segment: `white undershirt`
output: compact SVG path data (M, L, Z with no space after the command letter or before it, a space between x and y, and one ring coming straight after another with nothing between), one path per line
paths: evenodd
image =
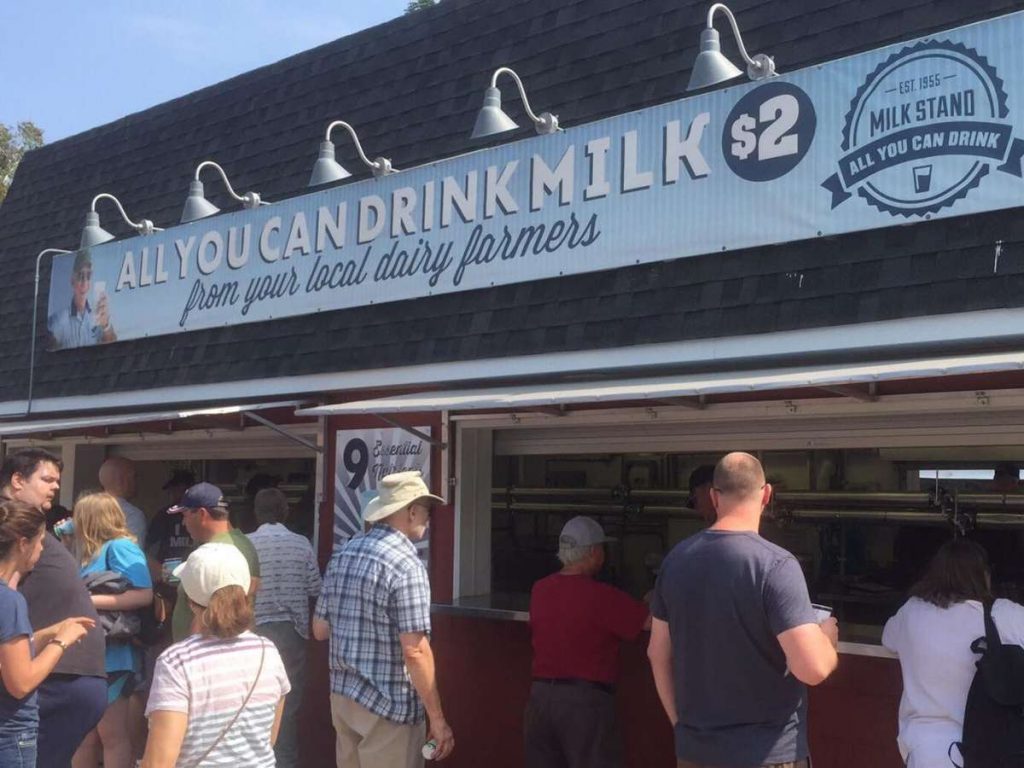
M899 750L910 768L953 768L955 764L947 757L950 744L961 740L966 699L976 670L975 662L980 657L970 651L971 642L985 634L982 603L975 601L965 601L944 609L917 598L910 598L884 626L882 644L899 655L903 680L903 692L899 709ZM993 617L1002 643L1024 645L1024 607L1007 600L997 600L993 607ZM961 763L960 754L954 749L953 756Z

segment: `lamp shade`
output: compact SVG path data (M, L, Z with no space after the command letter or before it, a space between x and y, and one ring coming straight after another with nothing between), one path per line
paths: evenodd
M719 33L714 28L707 28L701 32L700 52L694 62L688 85L686 90L695 90L711 86L738 77L742 74L741 70L734 65L722 54L721 50Z
M515 129L519 126L501 109L501 93L496 87L488 87L485 92L483 105L478 114L471 136L475 139L507 132Z
M220 209L205 199L203 183L198 180L193 180L190 184L189 193L184 205L180 221L182 223L186 223L210 216L218 213Z
M331 141L325 140L320 143L319 155L313 167L308 186L312 187L346 179L352 175L336 161L335 146Z
M86 222L82 232L80 244L80 249L84 249L96 245L110 241L114 239L114 235L105 230L101 227L98 213L94 211L88 211L86 217Z

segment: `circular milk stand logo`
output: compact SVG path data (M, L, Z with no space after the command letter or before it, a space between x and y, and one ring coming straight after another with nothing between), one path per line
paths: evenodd
M859 88L846 115L838 171L821 185L832 193L833 210L856 193L881 211L910 218L928 216L956 203L977 187L995 164L998 170L1020 177L1024 143L1012 137L1005 89L994 68L975 50L951 41L923 41L900 51L882 62Z

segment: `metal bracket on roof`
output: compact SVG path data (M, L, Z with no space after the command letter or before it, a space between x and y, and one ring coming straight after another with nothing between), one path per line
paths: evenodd
M437 438L435 438L415 428L401 424L386 416L378 413L373 415L391 426L404 431L422 440L435 447L446 448L448 444Z
M568 407L564 404L557 404L559 405L544 406L540 405L534 406L529 406L527 410L538 413L545 414L557 417L564 417L568 412Z
M323 448L303 437L294 433L262 416L252 411L240 411L243 416L270 429L286 438L303 446L317 453L322 453Z
M696 397L688 397L684 396L659 398L655 401L664 405L679 406L699 410L703 410L707 404L707 399L706 395L702 394Z
M877 384L871 381L866 388L861 388L855 385L835 385L818 387L821 390L841 395L864 402L876 402L878 398L877 393Z

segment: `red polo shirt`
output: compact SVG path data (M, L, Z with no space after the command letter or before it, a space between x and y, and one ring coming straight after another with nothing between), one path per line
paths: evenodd
M618 676L620 640L635 639L641 632L648 613L647 606L620 590L586 576L555 573L535 583L532 590L530 608L530 621L534 654L532 672L533 678L575 678L613 684Z

